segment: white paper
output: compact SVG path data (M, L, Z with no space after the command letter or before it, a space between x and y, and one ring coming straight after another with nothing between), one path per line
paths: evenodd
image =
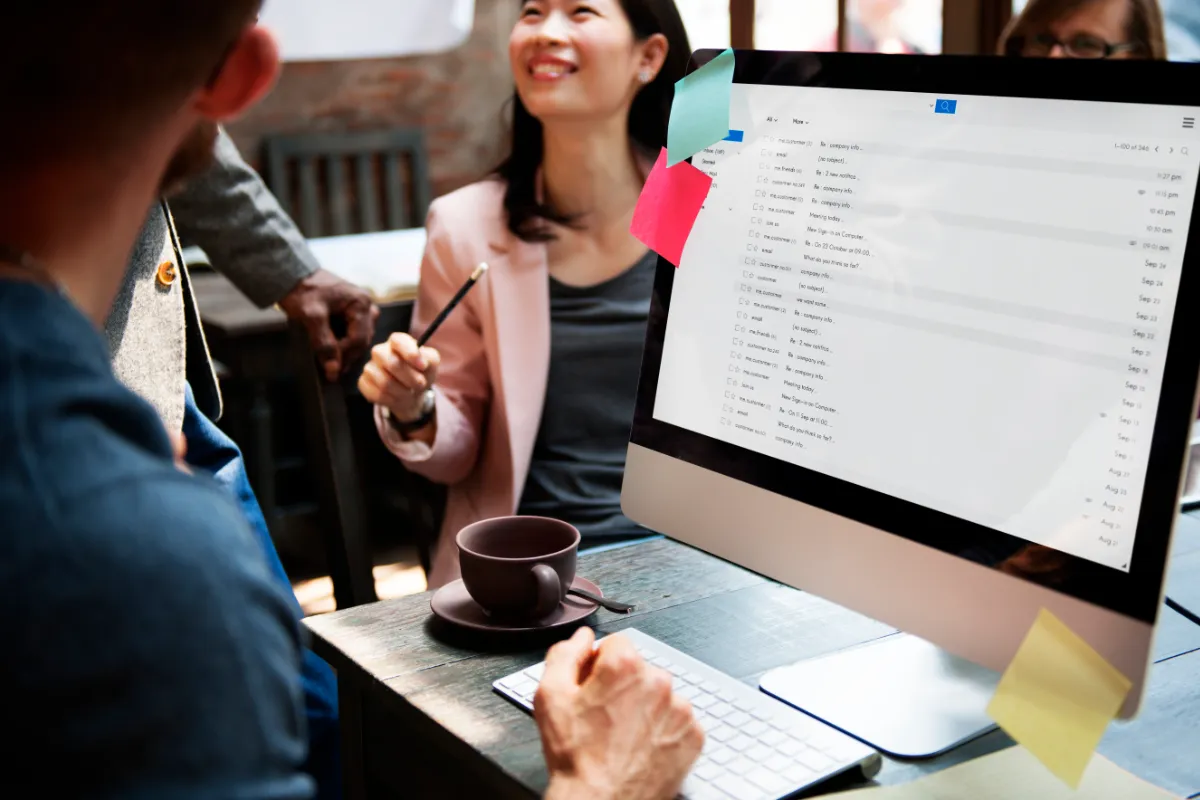
M260 22L276 35L285 61L313 61L395 57L435 53L452 49L463 43L471 32L474 16L474 0L267 0Z
M415 297L419 283L420 269L426 241L425 228L413 228L372 233L313 238L307 241L319 264L337 276L368 291L377 303L394 302ZM184 263L193 267L198 264L212 264L207 255L201 248L192 246L183 250Z
M308 243L321 265L338 276L367 290L379 302L389 302L414 296L418 285L421 262L426 240L426 232L424 227L364 234L309 239Z

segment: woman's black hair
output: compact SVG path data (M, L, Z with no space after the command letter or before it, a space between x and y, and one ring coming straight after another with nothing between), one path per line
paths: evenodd
M629 133L633 146L652 159L666 144L670 110L675 82L685 75L691 52L683 22L673 0L619 0L637 41L642 41L655 34L661 34L667 39L668 49L663 66L653 80L639 91L633 101L628 118ZM508 228L523 241L542 242L555 238L545 223L572 224L575 218L537 200L536 177L543 158L543 131L541 122L531 115L514 90L512 104L511 149L509 155L495 170L495 175L507 183L504 202Z

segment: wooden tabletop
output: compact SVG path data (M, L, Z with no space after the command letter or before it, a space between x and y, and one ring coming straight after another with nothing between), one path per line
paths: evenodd
M304 620L314 635L314 648L337 669L340 681L361 690L367 711L385 719L385 732L421 731L405 747L430 746L493 798L540 795L548 781L533 719L491 691L493 681L543 659L547 639L475 639L447 629L430 615L428 593L359 607ZM890 635L894 629L809 594L779 584L684 545L665 540L580 557L579 573L598 583L609 596L638 604L633 615L616 615L601 609L592 620L601 634L633 626L755 687L762 673L779 666ZM1099 751L1134 774L1185 797L1200 796L1200 628L1174 611L1163 608L1146 697L1138 720L1112 725ZM1177 531L1168 594L1190 609L1200 609L1200 521L1182 516ZM933 760L904 762L887 758L876 783L900 783L1013 744L998 730ZM412 752L396 769L413 773L432 763ZM816 794L849 788L850 782L823 785ZM358 713L347 708L353 725Z
M198 310L206 333L229 337L248 336L285 331L287 327L287 317L278 307L259 308L224 276L214 272L197 272L190 275Z

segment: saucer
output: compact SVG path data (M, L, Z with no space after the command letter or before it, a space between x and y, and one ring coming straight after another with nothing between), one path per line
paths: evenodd
M525 632L550 630L578 623L600 608L597 603L575 595L568 595L554 612L542 619L532 622L507 623L494 620L471 598L463 581L459 579L442 587L431 598L431 609L436 616L454 625L474 630L494 632ZM587 579L577 576L571 586L603 596L601 589Z

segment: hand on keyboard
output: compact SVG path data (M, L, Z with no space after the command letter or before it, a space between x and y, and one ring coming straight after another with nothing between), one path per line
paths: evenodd
M690 703L672 692L670 674L648 664L628 639L620 635L608 636L595 650L593 631L582 627L571 639L551 647L534 701L534 715L539 727L551 780L545 800L667 800L675 796L703 747L704 733L694 718Z
M632 627L610 638L623 640L617 652L645 671L645 662L635 661L627 646L631 644L638 654L673 677L675 705L681 697L691 703L695 720L707 734L702 753L682 785L681 800L779 800L852 768L859 768L868 780L878 772L882 760L869 746L689 656ZM597 713L609 712L608 727L620 726L628 712L625 705L607 708L599 695L583 695L590 669L595 668L587 653L593 639L589 631L582 640L573 640L560 655L569 656L557 664L566 679L566 686L551 693L552 702L574 690L575 703L592 698L599 706L581 706ZM550 669L545 661L494 681L495 690L527 711L533 711L534 700L553 706L537 693ZM621 797L666 798L664 784L636 784ZM558 722L558 716L543 714L540 721L546 744L570 739L546 728ZM616 745L641 748L646 757L657 757L644 738L614 739ZM611 798L611 793L598 794L583 787L579 796ZM552 800L574 799L577 795L564 791ZM613 681L626 675L619 667L612 670ZM684 762L671 760L665 763L671 770ZM605 661L606 671L614 663ZM572 687L570 677L578 678Z

